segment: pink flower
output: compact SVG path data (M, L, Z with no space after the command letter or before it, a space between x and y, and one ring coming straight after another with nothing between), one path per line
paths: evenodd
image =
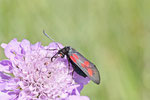
M0 98L5 98L2 100L32 100L30 99L39 100L89 100L89 98L85 96L80 96L80 92L83 88L83 86L87 84L89 81L89 77L85 78L81 76L79 76L76 72L72 77L72 73L73 69L69 69L68 66L68 62L66 58L58 58L51 62L50 58L55 54L57 53L59 49L58 45L62 48L64 47L60 44L56 45L56 43L51 43L47 46L42 46L39 42L33 45L27 40L25 38L23 41L19 42L18 43L17 39L12 39L9 44L4 44L4 42L1 46L5 49L5 54L8 59L0 61ZM58 50L53 50L53 49L57 49Z

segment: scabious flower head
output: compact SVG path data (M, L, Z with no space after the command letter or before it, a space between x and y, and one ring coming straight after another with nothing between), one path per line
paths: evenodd
M17 39L13 39L7 44L4 43L1 45L4 49L5 54L8 59L0 61L0 98L3 98L3 100L89 100L89 98L85 96L80 96L80 91L82 90L83 86L87 84L89 81L89 77L85 78L81 76L76 73L72 76L72 70L74 69L69 69L68 64L67 58L66 57L62 58L57 58L53 61L51 61L51 57L58 52L59 48L63 48L62 44L56 43L58 44L57 46L55 42L51 43L47 46L42 46L40 42L36 43L37 44L32 44L27 40L25 39L20 42L17 41Z

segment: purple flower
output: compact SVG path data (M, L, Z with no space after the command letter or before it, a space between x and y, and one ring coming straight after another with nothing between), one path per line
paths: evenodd
M59 48L63 48L64 47L60 44L56 45L56 43L51 43L47 46L42 46L39 42L33 45L27 40L25 38L23 41L19 42L18 43L17 39L12 39L8 44L4 44L4 42L1 46L5 49L5 54L8 59L0 61L0 98L3 98L3 100L89 100L89 98L85 96L80 96L80 91L82 90L83 86L87 84L89 81L89 77L85 78L81 76L76 73L72 76L72 70L73 72L72 66L69 70L68 65L68 63L67 58L58 58L51 62L51 57L58 52Z

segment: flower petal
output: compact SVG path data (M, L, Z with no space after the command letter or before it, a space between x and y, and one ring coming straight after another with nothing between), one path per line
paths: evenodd
M77 83L85 85L89 83L90 79L87 77L85 78L75 72L74 74L75 82L77 82Z
M10 72L12 69L13 68L12 65L11 61L7 60L4 60L0 61L0 71L10 73Z
M30 49L30 42L27 40L26 39L22 40L22 42L20 44L20 45L23 49L24 52L26 52L30 51L31 47Z
M0 92L0 98L3 100L10 100L11 96L6 93Z
M71 95L73 96L69 96L66 100L91 100L86 96L81 96Z
M4 79L7 80L11 79L11 76L5 74L1 72L0 73L0 79Z
M7 44L3 43L2 42L1 47L5 49L7 46Z
M8 44L6 48L5 46L5 53L6 57L10 58L14 58L15 56L15 54L20 53L21 53L21 49L19 45L20 43L16 40L18 39L15 39L11 40Z

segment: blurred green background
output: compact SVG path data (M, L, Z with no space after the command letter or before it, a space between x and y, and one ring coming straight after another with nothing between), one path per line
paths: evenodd
M45 29L47 33L57 41L65 45L69 45L77 50L94 63L96 64L101 74L101 84L97 85L92 82L86 86L83 90L81 94L89 96L91 100L150 100L150 34L150 0L0 0L0 43L7 43L14 38L16 38L20 41L25 38L31 41L31 43L35 43L41 41L43 45L48 45L51 41L45 37L42 33L43 29ZM4 53L2 48L0 48L0 60L5 59Z

